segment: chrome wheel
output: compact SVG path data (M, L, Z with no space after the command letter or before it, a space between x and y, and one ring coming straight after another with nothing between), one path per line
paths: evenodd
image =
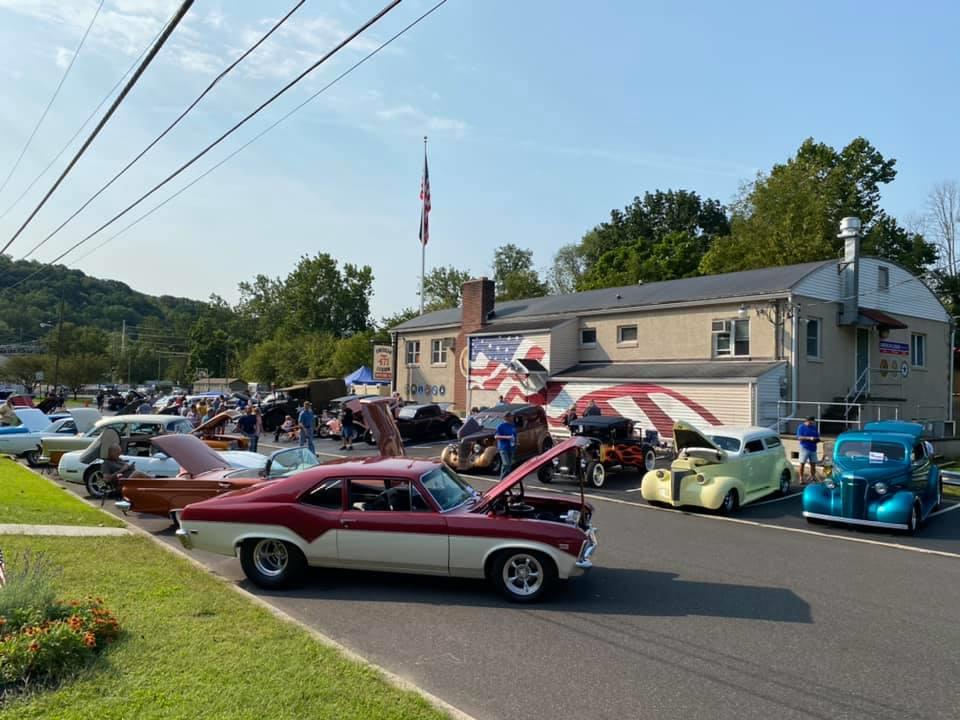
M39 460L40 454L39 449L35 449L27 452L23 454L24 459L30 467L36 467L41 464Z
M921 522L921 510L918 502L913 505L906 532L907 534L912 535L919 529Z
M652 449L648 449L644 456L644 468L645 472L649 472L655 469L656 465L656 454Z
M782 473L780 483L779 490L781 495L786 495L789 493L791 482L791 478L790 471L785 469Z
M544 569L537 558L528 554L518 554L510 557L504 565L502 572L502 578L504 585L508 591L520 597L526 597L531 596L539 592L544 582Z
M267 539L258 541L253 550L253 563L257 571L270 578L278 577L286 571L289 561L289 554L285 542Z
M601 463L597 463L593 465L593 467L588 469L588 476L592 485L596 488L601 488L605 482L605 468Z
M85 478L85 486L90 496L94 498L99 499L106 497L111 490L110 484L105 479L101 468L98 466L87 471Z

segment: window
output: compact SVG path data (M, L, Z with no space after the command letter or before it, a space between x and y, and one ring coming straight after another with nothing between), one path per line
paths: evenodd
M750 335L748 319L741 320L716 320L712 321L713 353L714 357L739 356L748 356L750 352Z
M584 347L591 347L596 345L597 339L597 332L595 328L582 328L580 334L580 345Z
M342 508L342 481L339 479L326 480L305 495L301 500L306 504L329 509L336 509L338 510Z
M713 443L715 445L722 450L730 452L739 452L741 443L739 439L725 436L713 436L709 438Z
M781 447L782 445L780 438L775 436L770 436L765 439L765 444L768 449L776 447Z
M422 484L440 508L445 511L462 504L472 497L476 497L475 491L461 479L458 475L451 471L445 466L441 466L428 472L420 478Z
M406 341L406 365L418 365L420 362L420 340Z
M884 290L889 289L889 268L881 265L878 269L878 290Z
M920 334L911 334L911 366L922 368L926 366L926 335Z
M367 512L406 512L411 510L413 494L410 481L406 479L396 478L370 479L348 480L348 510ZM415 498L421 505L426 506L419 494L415 494ZM429 509L427 506L416 509Z
M618 345L636 345L638 338L638 330L637 325L623 325L617 327L617 341Z
M821 359L821 319L809 318L806 324L806 354L808 358Z
M445 351L443 345L443 341L439 339L435 339L431 341L431 364L436 365L440 365L445 364Z
M745 453L755 453L764 451L764 447L763 443L759 438L754 440L750 440L745 443Z
M422 407L417 411L416 416L417 419L423 419L435 417L440 417L440 408L436 405L427 405Z

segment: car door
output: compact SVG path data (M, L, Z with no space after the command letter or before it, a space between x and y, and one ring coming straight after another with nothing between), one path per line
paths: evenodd
M925 447L923 442L916 442L913 448L911 463L911 469L910 488L916 497L920 498L925 508L932 500L933 493L928 492L930 487L931 461L927 456Z
M447 526L444 518L407 478L347 478L347 505L341 516L337 537L338 565L354 568L443 575L448 574L449 555Z
M334 566L339 565L337 546L341 518L344 512L345 480L337 477L323 479L299 499L299 509L308 516L309 541L305 548L305 555L309 564Z
M428 439L437 437L441 433L440 426L440 422L439 407L431 405L422 408L417 412L418 424L418 435L420 439Z
M741 470L748 495L759 494L769 488L772 482L771 477L770 460L773 454L764 447L762 439L756 438L745 442L741 464Z

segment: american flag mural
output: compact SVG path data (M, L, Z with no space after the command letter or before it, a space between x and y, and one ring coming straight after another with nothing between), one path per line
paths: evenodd
M510 361L525 359L537 360L549 369L549 338L545 336L500 335L470 338L469 386L475 396L474 404L493 404L501 394L506 402L545 405L550 425L561 428L561 416L574 404L580 416L592 400L597 403L603 415L619 415L633 419L642 430L655 429L663 436L670 437L674 422L682 420L703 428L724 424L711 410L676 389L655 383L581 382L565 382L550 381L544 389L538 391L526 384L524 376L510 370Z

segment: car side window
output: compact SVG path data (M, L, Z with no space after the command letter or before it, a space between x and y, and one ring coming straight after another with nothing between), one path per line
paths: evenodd
M389 478L376 480L370 479L352 479L348 481L348 510L364 512L408 512L412 509L420 509L429 510L429 506L424 502L423 498L416 495L421 507L414 507L414 496L408 479Z
M342 479L329 479L322 482L303 497L302 501L306 504L328 509L334 509L338 510L342 508Z
M764 439L768 449L782 446L780 438L775 436L771 436Z
M750 453L755 453L764 451L764 446L762 440L756 439L746 442L745 447L745 452L749 454Z
M917 443L913 449L913 462L916 464L920 464L924 462L926 458L926 454L925 449L923 443Z

